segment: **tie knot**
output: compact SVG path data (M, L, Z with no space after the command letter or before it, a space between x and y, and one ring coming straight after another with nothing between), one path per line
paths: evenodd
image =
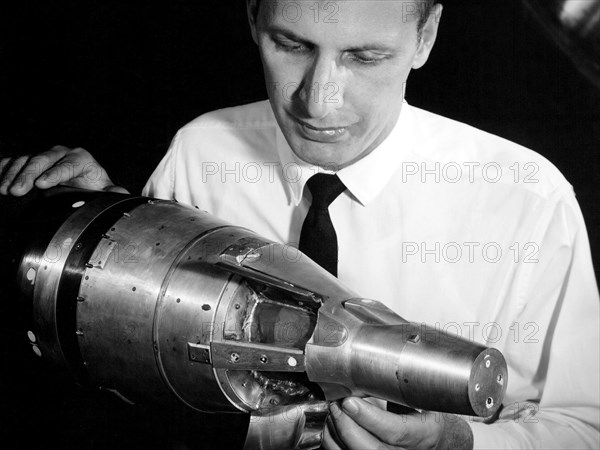
M337 175L318 173L310 178L307 182L307 185L312 195L312 207L319 209L328 209L329 206L346 188Z

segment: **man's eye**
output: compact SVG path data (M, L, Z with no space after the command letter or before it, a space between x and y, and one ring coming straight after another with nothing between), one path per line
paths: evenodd
M277 48L287 52L299 53L309 50L305 45L301 44L291 41L287 41L273 40Z
M379 55L359 53L350 53L349 55L350 59L360 64L365 65L375 65L383 61L388 58L386 55Z

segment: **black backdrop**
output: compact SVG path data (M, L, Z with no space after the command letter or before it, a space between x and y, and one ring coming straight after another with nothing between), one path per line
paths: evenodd
M178 128L199 114L210 110L266 98L258 54L249 36L243 2L186 0L158 1L22 1L0 7L0 154L37 153L57 143L88 148L115 179L133 192L139 192ZM596 262L600 256L600 216L598 208L600 129L600 95L541 31L520 2L482 0L447 1L437 45L426 67L412 74L406 96L412 104L473 125L530 147L550 159L574 185L588 228ZM0 379L3 397L0 443L4 448L29 448L54 445L59 448L160 447L167 445L169 431L162 430L158 413L124 407L103 396L69 388L28 358L23 366L2 360L4 374ZM193 437L202 449L239 424L214 421L212 437ZM20 348L20 339L5 337L10 345Z

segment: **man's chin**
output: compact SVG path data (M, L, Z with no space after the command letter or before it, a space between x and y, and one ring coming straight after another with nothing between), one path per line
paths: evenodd
M328 170L338 171L343 166L345 162L340 156L341 149L337 148L337 146L330 144L312 143L302 142L301 145L293 147L292 148L296 156L307 164L318 166Z

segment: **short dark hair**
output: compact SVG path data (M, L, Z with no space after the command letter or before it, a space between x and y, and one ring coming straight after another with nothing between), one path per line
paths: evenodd
M417 11L419 15L419 19L417 25L417 29L420 34L430 15L433 7L437 2L437 0L414 0L413 3L415 3L417 7ZM257 6L261 5L260 4L260 0L257 0Z

